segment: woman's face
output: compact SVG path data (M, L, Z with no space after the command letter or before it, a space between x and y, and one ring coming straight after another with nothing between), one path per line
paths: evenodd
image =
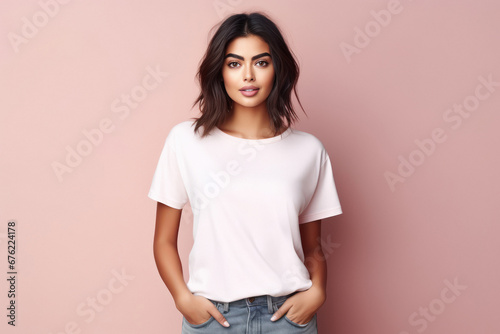
M222 74L226 91L230 98L234 101L233 105L233 109L238 105L246 107L255 107L264 103L272 90L275 73L268 44L258 36L252 35L245 37L239 37L230 42L227 47L222 70ZM254 86L258 90L247 92L242 92L245 86Z

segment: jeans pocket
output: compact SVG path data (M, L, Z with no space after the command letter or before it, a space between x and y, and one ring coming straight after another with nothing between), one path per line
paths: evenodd
M190 327L194 328L198 328L205 327L207 325L215 319L213 316L210 316L210 318L204 322L200 324L192 324L186 320L186 319L183 315L183 321Z
M316 312L313 317L312 317L310 321L305 324L299 324L289 319L286 314L284 316L285 320L289 322L291 324L297 327L298 327L302 328L307 326L311 324L314 320L316 316Z

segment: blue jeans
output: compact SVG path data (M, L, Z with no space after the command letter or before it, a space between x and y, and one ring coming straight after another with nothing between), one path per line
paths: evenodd
M317 313L315 313L312 319L306 324L299 324L292 321L285 314L279 319L273 322L270 318L287 299L298 292L294 292L288 295L276 297L268 295L264 295L241 299L231 302L221 302L209 299L225 317L230 325L230 327L225 327L215 320L212 315L205 323L194 325L189 323L183 315L182 324L182 334L218 334L222 333L235 334L317 334Z

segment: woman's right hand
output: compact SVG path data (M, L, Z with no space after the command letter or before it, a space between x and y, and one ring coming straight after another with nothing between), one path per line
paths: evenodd
M223 326L228 327L226 319L219 311L215 305L209 300L202 296L193 295L192 293L187 293L181 297L177 300L175 302L177 308L183 315L188 322L194 325L201 324L209 320L211 316Z

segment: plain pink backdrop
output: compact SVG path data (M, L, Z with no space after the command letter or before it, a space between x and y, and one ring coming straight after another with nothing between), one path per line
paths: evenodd
M230 0L204 1L107 1L3 0L0 5L1 116L0 121L0 252L2 276L7 276L7 222L17 222L17 316L15 329L7 324L7 280L1 279L2 333L180 333L182 317L158 274L153 258L152 247L156 203L146 197L165 137L173 125L199 114L191 106L199 91L194 75L207 45L210 28L231 13L264 10L279 25L302 67L298 90L309 118L298 108L301 121L294 127L318 136L329 152L344 214L323 220L324 251L328 262L328 299L318 313L320 334L448 334L499 334L498 311L500 307L499 230L499 128L500 86L478 87L484 79L500 82L499 3L495 1L432 1L428 0L326 1L256 1ZM192 243L192 218L188 206L183 213L179 244L186 282L188 278L187 259ZM67 151L79 148L85 155L58 178L53 166L66 164ZM129 107L122 101L131 94L141 101ZM464 104L472 111L460 114L450 109ZM386 178L388 172L400 177L392 188ZM84 130L94 134L95 145L88 146ZM162 72L155 80L143 81L151 71ZM440 143L432 139L433 129L441 129ZM91 131L101 126L102 137Z

